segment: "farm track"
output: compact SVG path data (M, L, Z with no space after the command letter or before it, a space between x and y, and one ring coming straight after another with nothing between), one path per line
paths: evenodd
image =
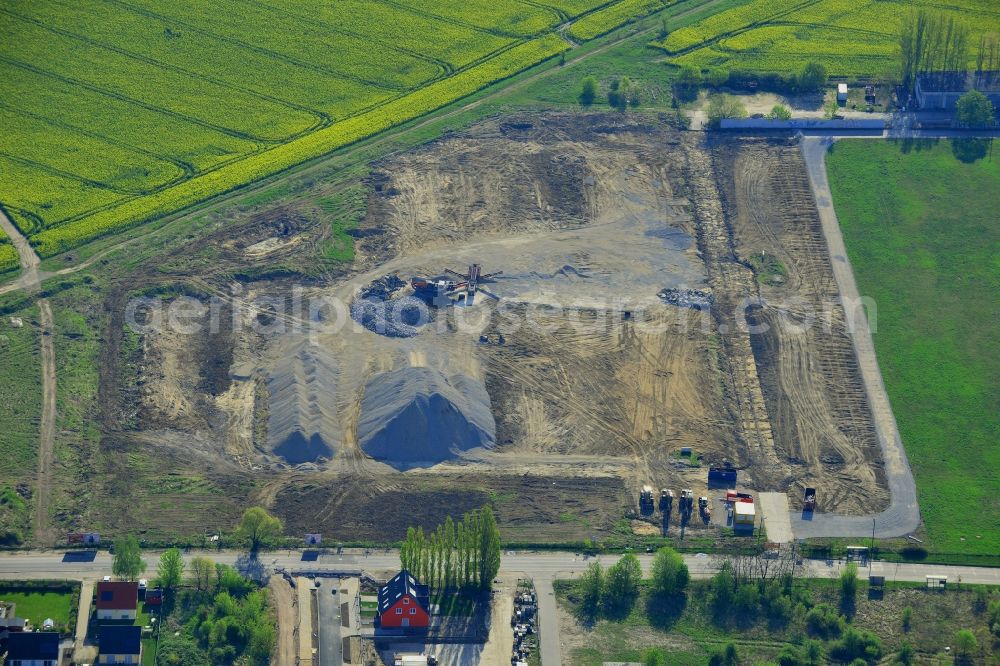
M40 416L39 433L38 465L35 490L36 502L33 524L34 528L33 540L36 545L51 545L56 541L50 527L50 509L56 405L56 371L53 339L54 323L49 299L39 298L37 302L39 313L41 342L40 347L42 382L42 411ZM26 292L36 293L41 289L38 268L40 261L27 240L0 208L0 226L18 251Z

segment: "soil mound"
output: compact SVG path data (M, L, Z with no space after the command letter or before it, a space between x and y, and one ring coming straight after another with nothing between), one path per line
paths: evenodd
M314 462L321 458L330 458L341 443L341 432L335 416L335 398L338 367L330 353L321 348L304 344L298 351L285 357L270 373L267 384L270 397L268 421L268 445L274 453L292 464Z
M491 448L495 442L495 423L491 411L490 398L483 383L464 375L454 375L450 377L430 368L406 368L374 376L366 386L358 429L358 441L363 450L372 457L400 469L431 466L477 447Z

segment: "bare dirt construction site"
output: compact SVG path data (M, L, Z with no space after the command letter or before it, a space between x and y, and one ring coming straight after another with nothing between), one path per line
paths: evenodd
M357 228L355 261L342 274L295 289L284 279L231 284L197 280L195 306L216 295L226 304L221 317L205 308L187 319L208 326L213 316L228 321L211 335L148 332L103 387L126 386L125 372L133 372L141 391L119 391L111 441L208 475L228 513L237 503L262 502L284 518L290 532L319 531L338 539L387 542L401 537L409 524L429 525L490 501L510 542L577 541L620 529L643 484L704 493L708 465L738 467L741 487L789 492L796 499L805 485L821 488L822 511L879 511L888 501L873 427L800 152L788 139L706 139L703 133L679 132L657 119L619 114L548 114L499 118L373 165L367 213ZM240 242L258 253L295 246L257 225L258 235ZM429 300L413 278L453 280ZM472 288L460 276L475 263L485 276ZM693 448L694 459L680 458L681 447Z

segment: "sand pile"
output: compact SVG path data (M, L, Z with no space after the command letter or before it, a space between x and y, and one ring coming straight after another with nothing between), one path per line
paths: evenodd
M269 393L268 444L272 451L292 464L314 462L321 458L330 458L341 443L341 433L334 406L338 367L329 351L304 342L297 350L285 356L271 371L267 383Z
M489 396L482 382L463 375L447 376L431 368L406 368L373 376L366 386L358 429L358 441L363 450L372 457L400 469L429 466L455 457L465 451L479 447L491 448L495 442L495 423L492 415Z

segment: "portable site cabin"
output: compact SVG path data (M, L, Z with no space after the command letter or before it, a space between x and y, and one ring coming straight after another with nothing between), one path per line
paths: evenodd
M755 521L755 504L748 502L735 502L733 505L733 515L734 527L745 527L753 528Z

